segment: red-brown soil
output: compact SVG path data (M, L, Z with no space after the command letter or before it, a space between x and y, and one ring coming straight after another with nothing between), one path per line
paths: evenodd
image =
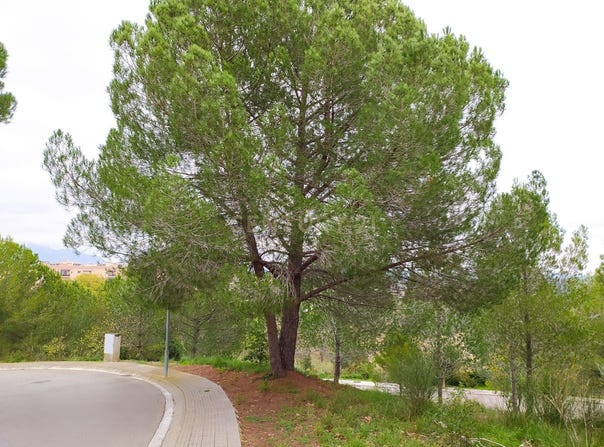
M308 446L308 440L304 444L296 442L297 437L310 435L307 424L315 413L313 403L316 396L331 397L334 391L333 384L314 378L309 378L295 372L289 372L286 377L268 381L260 374L218 370L211 366L181 365L175 369L204 377L216 383L222 387L235 407L238 415L241 435L242 447L261 447L283 445L294 447L303 445ZM299 413L295 418L300 423L293 427L280 424L279 415L291 409Z

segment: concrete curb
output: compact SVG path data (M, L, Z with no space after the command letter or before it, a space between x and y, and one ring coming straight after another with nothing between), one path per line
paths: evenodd
M164 415L151 442L148 447L241 447L238 424L235 410L222 388L205 378L177 371L170 370L168 378L164 377L163 368L147 364L127 362L37 362L28 363L0 364L0 370L39 369L63 369L88 370L122 375L149 382L160 389L166 399Z

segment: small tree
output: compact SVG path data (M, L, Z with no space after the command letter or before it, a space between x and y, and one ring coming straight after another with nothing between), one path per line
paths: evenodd
M525 184L515 183L510 193L503 193L494 200L486 214L484 231L493 231L500 236L485 244L483 255L479 260L477 269L479 278L488 290L506 303L498 308L503 314L498 315L496 326L501 328L507 334L504 350L508 353L512 409L519 410L519 377L518 362L522 362L525 403L528 412L533 410L533 374L535 366L535 357L538 349L539 317L543 307L543 299L548 297L548 277L553 268L556 255L561 249L562 233L549 209L549 198L545 180L541 173L534 171Z
M434 362L438 379L438 402L443 403L443 392L447 382L451 378L463 368L471 365L475 357L470 349L465 331L469 329L467 320L453 310L444 306L435 306L435 314L432 323L435 325L423 330L425 350L431 354Z
M392 303L383 297L379 306L372 305L372 300L365 296L357 296L355 305L344 305L341 300L334 296L326 297L321 300L306 304L302 307L300 336L305 346L324 349L328 348L333 354L333 372L334 382L338 384L343 366L360 359L367 359L368 355L375 352L378 344L378 338L384 331L392 314ZM352 301L350 296L347 301Z

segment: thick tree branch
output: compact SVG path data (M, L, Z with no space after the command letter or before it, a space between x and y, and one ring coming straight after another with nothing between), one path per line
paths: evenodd
M445 248L437 252L428 253L424 253L416 256L412 256L386 265L367 272L363 276L369 276L381 272L388 271L407 264L431 258L438 258L452 253L459 252L483 242L493 237L494 233L489 233L471 241ZM345 277L334 280L320 287L318 287L301 296L300 302L306 301L321 294L326 291L351 281L360 277L356 275L355 276Z

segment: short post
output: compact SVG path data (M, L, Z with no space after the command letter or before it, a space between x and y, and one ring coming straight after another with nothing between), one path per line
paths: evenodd
M116 362L120 360L121 336L120 334L106 333L104 341L104 361L109 362Z

